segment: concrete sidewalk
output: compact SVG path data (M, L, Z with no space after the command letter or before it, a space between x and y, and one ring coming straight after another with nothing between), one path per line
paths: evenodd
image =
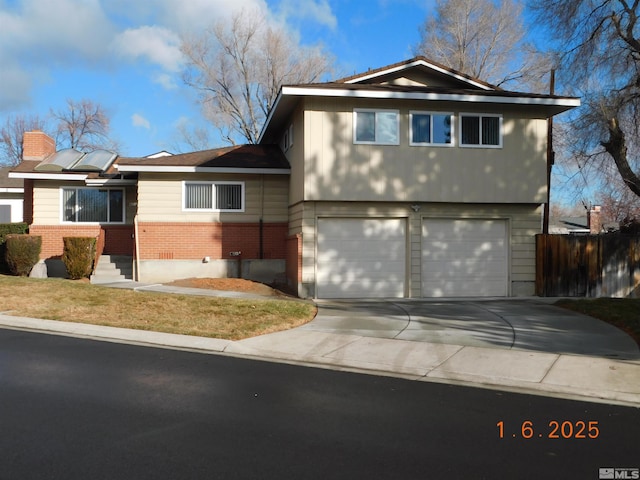
M0 327L157 347L180 349L205 353L223 354L327 368L393 376L422 381L432 381L598 402L619 404L640 407L640 361L638 357L627 359L614 359L595 356L535 351L522 348L491 347L471 344L462 345L344 333L326 330L321 327L308 326L238 341L232 341L83 324L16 317L0 313ZM171 293L216 295L215 291L193 291L153 285L130 285L120 287ZM245 297L249 295L223 292L224 296Z

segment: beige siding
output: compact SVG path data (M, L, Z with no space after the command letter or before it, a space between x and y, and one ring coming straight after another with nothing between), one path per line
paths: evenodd
M302 231L303 237L303 269L302 276L303 290L310 296L315 296L315 285L317 240L316 236L317 220L322 217L357 217L404 218L408 220L409 229L407 233L407 277L409 297L420 297L422 293L422 273L421 269L422 247L422 224L425 219L432 218L504 219L508 222L509 248L509 275L510 295L533 295L535 280L535 234L541 231L541 208L536 205L527 205L437 204L433 203L423 204L418 212L414 212L410 204L376 203L306 202L303 206L297 205L291 211L295 210L296 224L303 223L295 233Z
M61 187L86 187L84 183L80 182L61 182L53 180L36 180L34 183L34 201L33 224L38 225L61 225L61 206L62 200ZM125 189L126 219L125 223L131 224L135 213L136 191L134 186L127 186ZM98 187L87 187L88 188L100 188Z
M248 175L244 176L216 174L174 174L140 173L138 187L138 213L140 221L149 222L220 222L257 222L261 218L266 222L286 222L288 218L288 186L289 180L287 175ZM183 181L195 181L193 180L212 181L242 181L245 185L245 211L237 213L219 212L191 212L182 210Z
M355 101L351 99L321 99L307 100L305 116L305 173L304 192L305 200L372 201L464 202L475 203L542 203L546 195L546 120L539 118L520 118L521 114L513 108L496 110L494 106L472 106L465 104L441 103L436 106L408 100L392 104L400 113L400 146L353 145L353 108L391 108L385 101ZM459 112L501 113L503 117L503 148L421 147L409 145L409 111L414 110L436 111L454 113L454 138L457 146L459 131Z
M304 146L306 142L306 135L304 127L304 114L300 105L293 115L290 123L284 125L288 128L291 124L293 127L293 144L285 153L291 167L290 184L290 194L289 201L293 204L303 200L304 190Z

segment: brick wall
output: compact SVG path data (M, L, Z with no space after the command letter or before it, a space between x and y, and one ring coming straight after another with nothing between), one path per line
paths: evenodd
M63 237L80 236L93 237L97 238L100 232L100 226L59 226L31 225L29 229L30 235L42 236L42 249L40 258L45 259L59 257L63 254L64 247L63 242Z
M31 225L29 229L30 235L42 236L42 245L41 258L46 259L62 256L64 250L63 237L93 237L98 238L102 229L104 232L105 244L103 253L110 254L133 255L133 226L129 225L117 226L110 226L90 225L85 226L75 225L54 226L40 225Z
M234 258L229 252L241 252L241 257L245 259L260 259L260 225L256 223L196 223L164 222L140 222L138 228L139 256L141 260L168 259L181 259L186 260L200 259L208 256L212 259L225 259ZM286 240L288 227L287 223L264 223L262 227L262 259L286 259Z

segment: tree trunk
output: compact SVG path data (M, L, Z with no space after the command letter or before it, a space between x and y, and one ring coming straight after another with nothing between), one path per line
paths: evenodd
M622 177L625 183L633 193L640 197L640 177L633 172L627 159L627 150L624 133L620 127L617 118L612 118L608 120L609 141L600 143L613 158L618 170Z

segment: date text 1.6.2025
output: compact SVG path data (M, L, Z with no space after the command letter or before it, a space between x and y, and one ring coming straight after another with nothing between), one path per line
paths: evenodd
M597 421L561 421L553 420L548 422L542 427L529 420L526 420L517 425L507 427L504 421L498 421L496 425L498 429L499 438L520 438L527 439L538 438L561 439L597 439L600 433Z

